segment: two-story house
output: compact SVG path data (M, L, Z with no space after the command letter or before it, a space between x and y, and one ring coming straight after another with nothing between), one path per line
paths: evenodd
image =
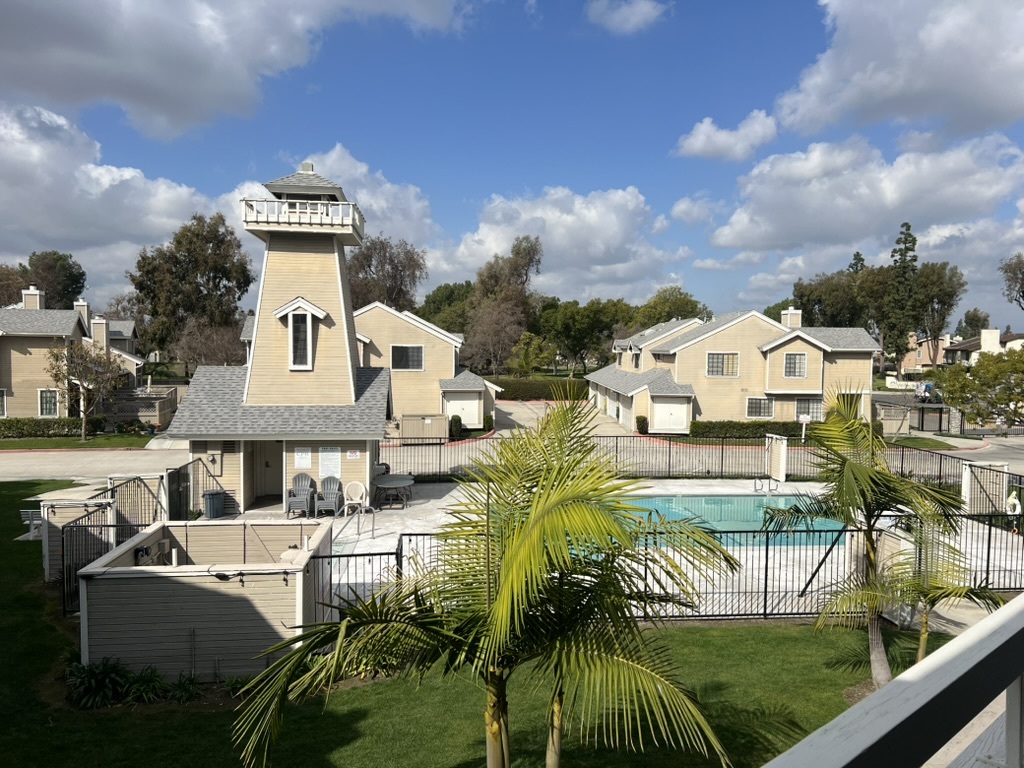
M949 365L959 364L971 366L976 363L981 353L1000 354L1009 349L1019 349L1024 348L1024 334L1008 332L1002 333L997 329L984 329L979 336L965 339L947 346L944 351L944 364Z
M821 420L825 394L834 390L861 393L863 414L870 414L872 358L879 347L863 328L802 328L800 310L783 311L781 324L756 311L730 313L706 322L695 319L669 321L612 344L617 361L588 375L591 401L601 410L632 429L638 416L647 417L649 432L687 434L693 420L796 420L802 416Z
M391 392L394 417L400 421L404 417L459 416L463 425L471 429L482 429L486 413L493 419L495 397L500 388L459 365L459 352L463 343L462 335L450 333L408 311L399 312L380 302L375 302L354 312L362 365L389 368L391 372Z
M936 368L944 363L945 357L945 350L951 345L959 343L962 339L945 334L936 338L920 337L912 331L908 336L909 348L899 365L900 374L917 373Z
M369 484L390 409L390 370L361 366L346 267L345 248L361 244L365 227L362 215L337 184L315 173L311 163L304 163L298 172L265 184L269 199L243 199L243 225L266 244L246 366L199 366L168 430L169 436L188 439L192 455L206 462L227 492L225 508L243 510L256 504L271 504L285 495L294 475L305 472L318 481L328 475Z

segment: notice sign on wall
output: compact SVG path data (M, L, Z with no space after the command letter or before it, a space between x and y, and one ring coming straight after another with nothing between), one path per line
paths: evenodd
M350 450L346 452L346 459L351 460L357 460L361 458L361 452L358 450Z
M294 465L295 469L309 469L312 467L311 458L311 448L307 447L294 447Z
M320 478L332 476L341 478L341 462L340 457L341 451L340 447L321 447L319 450L319 474Z

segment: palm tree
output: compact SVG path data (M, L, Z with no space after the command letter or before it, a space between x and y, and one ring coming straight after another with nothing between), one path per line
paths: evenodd
M769 510L765 526L773 530L783 530L812 519L832 520L857 531L856 535L862 544L859 564L845 582L834 589L818 619L818 625L867 626L872 675L875 687L880 688L893 678L881 631L883 611L894 604L894 592L879 558L878 545L886 519L896 516L930 522L943 530L954 530L961 503L959 495L948 489L938 488L898 475L888 467L885 456L885 442L859 414L860 395L838 392L830 394L825 420L808 429L820 476L826 489L817 496L803 498L790 508Z
M372 598L347 604L341 622L314 627L299 637L267 651L285 654L254 680L234 731L247 765L264 763L268 744L280 726L284 702L314 695L344 675L389 668L420 676L435 668L447 675L469 670L479 678L487 695L484 718L487 767L507 768L510 764L507 687L510 676L522 668L551 682L547 766L558 767L563 727L575 710L607 744L643 749L645 731L657 742L713 753L725 764L724 751L656 636L638 623L639 616L656 620L699 600L695 581L737 564L710 533L693 522L652 519L625 499L639 486L618 476L610 457L600 455L592 439L592 411L586 403L571 400L553 408L534 430L518 430L474 466L448 522L441 530L435 563L425 562Z

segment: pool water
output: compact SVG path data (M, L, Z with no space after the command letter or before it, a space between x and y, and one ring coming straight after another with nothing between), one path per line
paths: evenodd
M765 507L786 508L800 501L799 497L787 496L740 495L736 496L676 496L630 497L630 503L643 508L659 512L670 520L697 518L718 532L756 532L763 526ZM814 520L806 526L800 524L799 529L819 532L834 531L842 528L841 524L828 520ZM799 538L800 534L790 534L798 538L791 539L790 543L812 543Z

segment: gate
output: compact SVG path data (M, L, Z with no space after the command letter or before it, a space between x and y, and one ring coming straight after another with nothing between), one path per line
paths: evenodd
M172 521L183 521L189 518L191 494L191 473L186 469L180 468L166 470L168 508L168 519Z

